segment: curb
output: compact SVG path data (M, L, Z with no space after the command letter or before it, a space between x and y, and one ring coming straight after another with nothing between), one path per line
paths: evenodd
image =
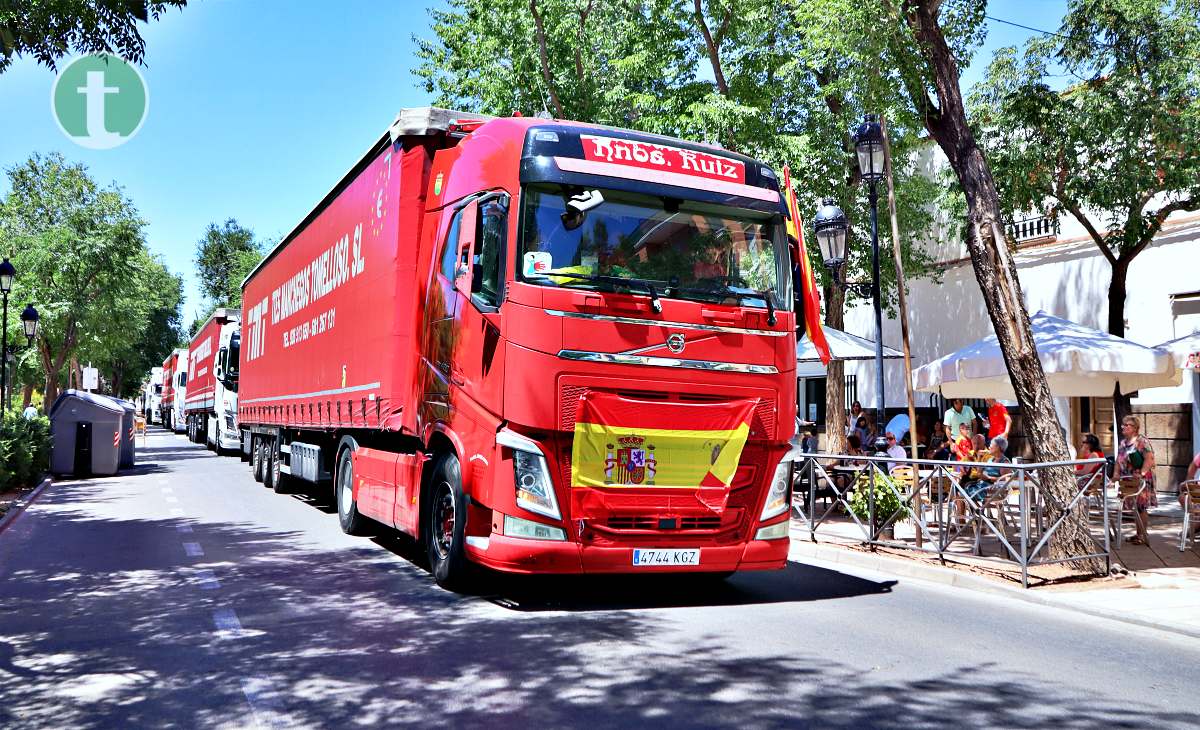
M1043 606L1060 609L1194 638L1200 638L1200 627L1193 628L1074 603L1033 593L1027 589L1010 587L951 568L928 565L900 558L856 551L814 542L802 538L792 537L792 556L832 566L847 566L959 588L997 595Z
M0 534L2 534L17 518L31 504L39 498L41 494L52 482L51 478L47 477L33 490L25 496L14 501L12 505L0 520Z

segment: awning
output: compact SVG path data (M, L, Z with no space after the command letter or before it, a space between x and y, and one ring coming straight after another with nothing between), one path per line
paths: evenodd
M1031 319L1034 340L1052 395L1059 397L1110 396L1118 382L1123 394L1147 388L1179 385L1181 374L1172 357L1164 350L1148 347L1038 311ZM1015 396L996 336L994 334L912 371L916 390L941 393L946 398L989 397L1007 399Z
M1156 345L1156 349L1167 351L1174 357L1177 365L1182 368L1200 370L1200 331Z

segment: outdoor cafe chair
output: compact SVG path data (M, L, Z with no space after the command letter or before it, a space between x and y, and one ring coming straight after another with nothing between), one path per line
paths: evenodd
M1117 484L1117 500L1116 511L1117 515L1115 532L1116 536L1116 547L1120 548L1123 541L1123 524L1126 517L1136 522L1136 502L1139 495L1148 487L1140 476L1126 476L1120 478Z
M1099 470L1092 474L1081 474L1076 477L1077 487L1085 490L1084 502L1087 508L1087 515L1090 529L1091 520L1095 519L1103 523L1108 497L1108 482L1103 471ZM1109 522L1109 538L1116 540L1116 522Z
M1196 539L1193 533L1194 526L1200 526L1200 480L1188 480L1180 483L1179 487L1183 502L1183 515L1179 546L1181 552L1185 551L1188 542L1196 543Z
M980 501L973 505L968 503L968 519L974 531L974 555L982 555L982 542L985 517L990 517L993 525L997 527L1004 542L1009 540L1010 526L1008 512L1010 493L1013 480L1013 473L1001 475L984 493Z

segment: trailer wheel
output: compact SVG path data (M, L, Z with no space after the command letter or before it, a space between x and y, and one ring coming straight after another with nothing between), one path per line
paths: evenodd
M368 519L359 513L353 493L354 478L353 471L353 447L347 446L341 450L338 461L335 487L339 521L341 527L344 532L351 535L369 535Z
M262 482L264 478L263 461L263 442L260 436L252 436L251 461L251 468L255 482Z
M275 493L280 494L285 494L289 491L290 481L290 475L281 472L282 456L277 444L272 448L273 456L271 460L271 485Z
M432 574L439 586L451 591L462 592L470 582L470 566L465 553L466 502L462 488L460 464L454 453L446 453L441 456L435 467L429 482L431 492L428 502L425 535L427 552Z
M274 478L275 474L275 462L278 458L278 454L275 447L273 439L263 438L263 471L264 475L263 484L268 488L274 490L275 486Z

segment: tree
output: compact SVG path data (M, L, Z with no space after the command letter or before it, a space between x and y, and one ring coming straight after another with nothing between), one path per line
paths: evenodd
M0 74L10 65L14 57L30 55L43 65L54 68L58 60L71 53L116 53L132 63L141 63L144 57L145 43L136 24L159 18L168 7L184 7L186 0L128 0L123 2L86 0L1 0L0 5Z
M986 82L971 99L974 119L1009 211L1047 210L1052 215L1068 213L1079 221L1112 268L1108 294L1108 333L1124 337L1128 270L1136 257L1150 244L1172 212L1200 210L1200 155L1195 152L1200 126L1200 0L1073 0L1058 35L1029 41L1022 59L1013 47L1000 50L990 66ZM1053 89L1050 75L1063 69L1081 80L1066 90ZM1129 413L1129 396L1114 393L1118 419Z
M143 374L162 364L168 354L182 342L183 334L180 329L181 310L183 295L181 278L169 272L158 258L143 250L138 253L130 275L116 297L114 315L96 323L81 341L78 357L99 369L112 393L124 397L134 395Z
M102 189L89 177L83 164L68 164L60 154L34 155L26 162L8 169L11 191L0 205L0 247L9 251L20 276L14 285L15 300L35 302L41 317L36 347L45 381L45 401L50 405L56 398L69 362L80 354L82 345L95 346L102 331L113 332L116 337L128 336L117 324L129 329L136 323L118 319L121 303L138 280L138 266L145 252L142 221L133 205L115 186Z
M852 219L866 210L866 197L856 185L858 175L848 134L867 109L892 113L897 158L908 161L920 150L921 119L893 102L900 97L868 72L870 65L855 64L823 47L812 47L795 17L768 0L717 1L669 0L618 3L581 0L453 0L448 10L432 11L435 40L416 39L423 63L415 72L441 105L494 114L545 110L559 117L713 142L774 164L790 163L803 212L811 216L822 196L834 195ZM926 231L936 188L908 164L898 167L903 231ZM842 421L841 362L829 366L827 417L832 425ZM931 260L914 241L905 241L905 263L913 277L935 275ZM843 293L825 275L827 324L841 327ZM849 279L865 278L869 259L864 246L853 246L847 268ZM885 267L886 306L894 306L894 270ZM815 270L825 272L815 246L809 246ZM830 436L841 440L841 428L831 426Z
M1016 268L1003 231L1003 208L988 161L968 120L960 86L960 64L968 61L982 38L986 0L884 0L878 4L865 4L850 0L794 0L824 22L812 26L835 52L866 59L903 91L907 103L946 156L967 202L967 247L986 308L996 333L1037 461L1055 461L1067 458L1067 450L1034 342ZM1078 508L1069 515L1065 511L1076 489L1068 468L1046 470L1042 480L1042 494L1046 497L1052 522L1063 519L1050 541L1050 553L1056 557L1091 553L1085 517ZM1090 560L1085 567L1096 568L1101 564Z
M241 283L262 258L264 245L255 240L253 231L240 225L235 219L229 218L221 227L212 222L196 245L196 265L202 291L214 307L221 306L238 307L241 303Z

